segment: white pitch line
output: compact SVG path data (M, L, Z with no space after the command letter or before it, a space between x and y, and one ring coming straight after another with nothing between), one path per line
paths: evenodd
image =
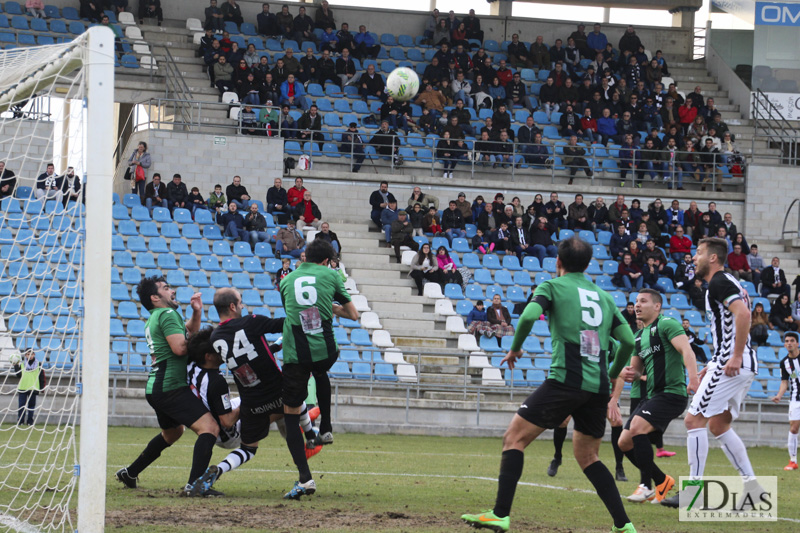
M5 526L18 533L40 533L40 530L34 526L24 521L22 521L12 516L4 514L0 514L0 525Z

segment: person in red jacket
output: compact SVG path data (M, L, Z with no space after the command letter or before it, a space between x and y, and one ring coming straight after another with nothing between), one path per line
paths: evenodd
M306 190L303 185L303 179L299 177L295 179L295 185L287 191L287 198L289 205L293 208L299 203L303 200L304 193Z
M691 252L692 242L690 238L685 235L683 226L676 226L675 234L671 237L669 242L670 248L670 258L678 264L682 260L684 255Z
M678 112L680 122L683 129L684 134L686 133L688 128L694 121L697 116L698 110L696 107L694 107L691 99L687 99L685 103L679 107Z
M733 252L728 255L728 266L725 271L731 274L737 279L742 279L748 281L752 281L752 273L746 255L742 253L742 248L740 244L736 244L733 248Z

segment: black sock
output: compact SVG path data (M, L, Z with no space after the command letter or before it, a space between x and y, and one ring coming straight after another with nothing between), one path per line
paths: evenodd
M320 419L319 430L321 434L332 432L331 407L331 384L327 373L325 372L314 375L316 383L317 404L320 410Z
M618 490L613 477L606 467L599 460L584 469L584 473L590 481L611 515L613 519L615 527L622 528L630 521L626 513Z
M624 454L620 449L618 445L618 440L621 435L623 428L622 426L615 427L611 426L611 442L614 453L615 459L616 468L620 470L623 466L623 460Z
M633 444L633 452L639 469L641 474L640 483L648 488L652 488L652 474L654 457L652 445L648 435L637 435L632 438Z
M625 457L629 458L628 459L634 467L638 468L638 462L636 459L635 454L633 449L630 450L624 453Z
M664 447L663 438L663 434L661 431L655 430L648 435L650 441L656 448L660 449Z
M294 462L298 469L300 482L305 483L312 478L305 454L303 434L299 427L300 421L300 414L285 414L284 419L286 427L286 442Z
M519 450L511 449L503 452L501 462L496 501L493 511L495 515L501 518L508 516L512 505L517 484L522 474L524 463L524 453Z
M564 442L566 438L567 432L567 428L558 427L554 429L554 433L553 440L555 451L553 458L561 462L562 458L562 450Z
M136 460L131 465L127 467L128 474L132 477L136 477L153 462L160 456L162 451L170 446L163 437L164 436L160 433L151 440Z
M203 433L198 436L194 446L192 466L188 483L192 483L204 474L209 464L217 438L216 436L210 433Z

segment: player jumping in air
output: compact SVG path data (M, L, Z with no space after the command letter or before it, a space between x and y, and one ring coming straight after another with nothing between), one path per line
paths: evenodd
M694 393L699 385L695 357L682 325L675 319L661 315L662 298L659 292L652 289L643 289L638 294L635 306L636 317L643 322L643 328L637 332L631 367L625 368L621 374L628 382L639 382L642 374L646 374L647 399L640 403L627 422L618 442L619 447L640 471L640 484L628 500L632 502L662 501L675 484L675 479L665 474L655 465L653 449L649 434L655 431L664 432L672 420L680 416L686 408L689 393ZM688 368L689 386L686 385L686 372Z
M798 343L800 336L797 332L788 331L784 335L784 346L789 353L780 361L781 377L781 382L778 393L772 398L773 402L780 403L782 397L788 390L790 394L789 413L790 426L787 445L790 458L788 465L784 467L784 471L798 470L797 456L798 436L800 428L800 347Z
M306 248L306 260L294 271L281 280L280 291L286 314L283 330L283 403L287 433L286 442L299 473L299 479L283 498L296 499L315 492L316 486L308 466L302 435L298 429L305 399L308 393L308 377L313 374L315 379L320 417L319 435L313 440L307 442L306 446L314 447L333 443L331 412L331 386L327 372L338 358L339 350L333 332L332 321L333 315L358 320L358 313L345 288L339 272L327 268L328 262L335 257L335 251L329 243L321 240L315 240Z
M521 354L521 347L536 320L545 312L548 316L553 348L549 378L525 400L513 418L504 436L496 502L493 510L478 514L464 514L461 518L471 526L502 532L510 529L509 513L523 468L525 448L545 430L556 428L571 414L574 422L573 447L576 460L612 516L614 524L613 531L636 532L626 513L613 477L597 456L608 414L614 421L620 418L618 401L624 383L616 377L628 363L633 346L633 334L610 295L585 278L583 273L592 258L592 246L576 237L560 242L556 268L560 276L539 285L521 317L509 352L503 360L511 370ZM611 336L621 342L613 366L608 370L607 349ZM608 395L613 381L613 394Z
M154 276L143 279L136 288L141 304L151 313L145 325L145 335L153 362L151 371L146 385L146 399L156 414L161 433L152 439L140 455L131 465L116 472L116 479L129 488L137 488L138 475L161 455L162 451L176 442L182 436L185 426L190 427L198 436L195 444L189 480L181 494L189 497L218 495L202 478L208 466L219 431L219 426L203 404L191 391L187 383L187 349L186 332L195 333L199 329L202 304L200 292L191 297L192 318L184 324L177 311L178 305L175 299L175 292L162 278Z
M699 242L694 260L697 276L708 281L705 309L710 315L710 326L714 348L711 360L699 375L701 381L684 421L687 431L687 446L691 478L699 481L704 474L709 445L706 425L719 442L725 454L744 480L745 490L751 493L760 490L744 444L730 424L738 417L740 404L748 391L758 369L756 354L751 346L749 333L751 316L748 294L732 275L724 272L724 266L727 256L727 241L717 238L704 238ZM688 487L678 494L660 502L669 507L690 504L696 493L698 487ZM760 494L755 494L754 501L759 501Z

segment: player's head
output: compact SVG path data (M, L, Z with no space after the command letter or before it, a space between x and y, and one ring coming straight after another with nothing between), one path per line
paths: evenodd
M591 245L576 236L574 236L561 242L558 248L557 269L560 273L581 273L585 271L592 258L593 251Z
M191 335L187 340L187 353L188 359L203 368L218 368L223 362L221 356L216 353L210 340L211 335L213 331L213 327L206 327Z
M653 289L646 288L639 291L636 299L635 310L637 318L641 320L646 324L651 323L657 317L661 310L662 304L662 297L660 293Z
M792 331L789 331L784 334L784 346L789 352L793 353L797 353L799 347L800 341L800 333Z
M149 311L155 308L168 308L177 309L178 304L175 298L175 291L167 283L163 277L157 276L151 276L141 280L137 286L137 292L141 304Z
M710 273L722 270L727 259L728 249L728 245L726 239L716 238L703 238L698 244L696 253L693 259L696 267L696 273L699 278L706 278Z
M308 245L305 252L306 256L306 261L312 263L324 265L328 265L329 260L336 256L335 250L329 242L322 240L315 240L310 244Z
M240 292L233 288L223 288L217 290L214 296L213 303L220 318L220 322L233 318L237 318L241 316L241 312L243 308Z

